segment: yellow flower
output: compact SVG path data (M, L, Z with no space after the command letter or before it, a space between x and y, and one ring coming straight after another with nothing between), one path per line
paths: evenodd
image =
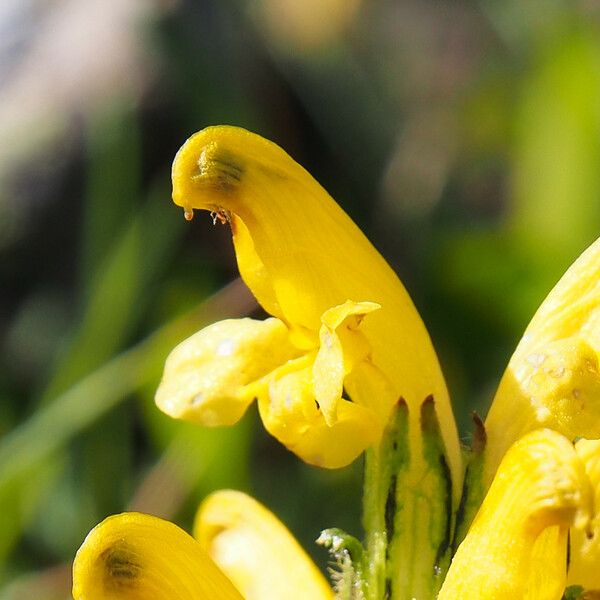
M486 480L489 481L507 447L525 433L536 428L547 427L558 431L570 439L581 437L600 438L600 379L597 356L600 351L600 239L580 256L558 283L537 311L516 349L503 376L485 423L489 443L486 464Z
M456 552L438 598L442 600L453 600L459 598L494 600L517 598L559 600L565 590L567 559L567 535L571 526L583 529L588 525L593 508L591 486L585 470L585 465L570 442L563 436L551 430L532 431L514 444L506 454L468 534Z
M231 225L240 274L270 317L264 321L245 319L214 324L182 343L169 357L156 401L169 414L211 426L236 422L256 397L265 428L308 463L327 467L345 466L366 448L374 449L367 461L365 512L368 598L434 597L441 588L439 598L537 598L560 599L567 584L600 591L600 579L593 567L600 559L600 447L600 379L597 366L600 346L600 239L578 259L541 306L510 361L484 426L481 422L468 464L462 505L455 510L464 477L454 421L443 377L426 331L403 286L374 248L315 180L277 146L249 132L231 127L211 127L191 137L178 153L173 166L173 199L190 219L195 208L211 211L214 219ZM446 466L449 471L452 492L448 492ZM570 534L569 571L566 557Z
M176 348L167 361L162 383L155 398L159 407L172 416L210 425L230 424L238 420L255 397L266 429L307 463L332 468L347 465L366 448L378 443L393 406L401 397L408 404L414 432L410 442L415 455L420 454L418 426L419 407L426 398L433 396L457 498L461 479L461 463L457 433L444 379L426 330L401 282L376 250L325 190L278 146L238 127L210 127L192 136L180 150L173 164L173 198L190 219L195 208L211 211L215 220L230 224L241 276L271 318L261 322L249 319L226 321L206 328Z
M107 518L90 532L76 556L73 568L73 596L75 600L279 600L333 600L333 592L321 574L285 527L275 516L253 499L239 492L220 491L207 498L199 508L194 529L195 539L173 524L158 518L138 513L125 513Z
M519 598L560 599L567 584L600 594L600 442L600 377L598 370L598 354L600 350L600 238L575 262L547 297L532 320L510 361L485 422L485 448L472 462L465 486L480 487L479 496L487 494L463 542L455 555L439 599L465 597L487 599Z

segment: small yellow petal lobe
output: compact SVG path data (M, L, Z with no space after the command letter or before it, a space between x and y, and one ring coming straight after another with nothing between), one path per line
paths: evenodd
M269 511L250 497L240 492L226 490L215 493L207 498L200 507L196 518L195 535L202 546L235 584L246 600L333 600L333 591L319 571L283 524Z

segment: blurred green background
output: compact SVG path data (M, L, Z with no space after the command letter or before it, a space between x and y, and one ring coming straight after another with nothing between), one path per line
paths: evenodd
M201 214L190 224L170 202L170 162L186 137L209 124L241 124L278 142L314 175L361 226L402 277L431 332L449 384L463 438L468 439L470 410L484 414L510 353L536 307L572 260L597 236L600 224L600 5L590 1L289 0L3 0L0 11L0 599L64 599L70 596L70 561L89 529L107 515L132 508L167 517L189 529L197 501L216 487L245 489L274 509L322 565L327 556L312 544L322 527L340 526L360 536L361 465L330 473L305 466L264 433L253 408L236 428L208 430L170 421L152 405L165 356L176 343L202 326L221 318L261 314L237 277L228 231Z

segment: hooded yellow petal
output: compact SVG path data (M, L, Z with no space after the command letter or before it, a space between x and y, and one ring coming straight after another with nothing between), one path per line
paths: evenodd
M552 430L538 430L528 434L513 445L505 455L486 497L465 539L457 550L439 596L439 600L455 600L461 598L472 600L500 600L523 598L541 600L560 600L566 579L566 534L556 530L562 528L565 533L570 525L581 527L587 525L591 508L591 488L583 465L569 440ZM531 569L540 564L545 564L544 577L538 577Z
M262 321L247 318L235 320L225 320L212 325L195 334L177 346L167 359L162 380L156 394L156 404L166 413L173 417L180 418L211 426L233 424L241 417L257 393L256 384L258 380L298 353L288 340L288 330L280 320L273 318Z
M577 441L575 448L584 465L594 491L594 513L589 528L585 531L572 530L570 538L570 561L568 577L569 585L579 585L588 590L600 590L600 451L600 440L582 440Z
M532 320L510 361L502 380L485 423L488 439L485 462L485 481L489 483L503 454L512 443L527 432L540 427L552 428L572 440L578 437L600 438L600 379L597 356L600 351L600 238L579 257L549 294Z
M380 419L371 409L346 400L340 400L336 406L337 415L335 421L331 426L326 423L325 419L316 402L312 384L312 370L310 366L305 366L306 359L298 359L297 365L289 364L270 380L267 392L259 396L259 410L266 429L283 444L309 464L327 468L338 468L349 464L366 448L376 441L381 434L382 425Z
M241 595L196 540L173 524L158 518L138 513L125 513L107 518L90 532L77 554L73 566L73 599L80 600L243 600Z
M202 546L235 584L246 600L333 600L333 592L321 573L281 522L269 511L256 501L241 492L229 491L219 491L208 497L199 508L195 525L195 535Z
M412 409L413 421L418 428L419 406L427 396L434 396L456 492L460 484L461 474L458 438L444 380L428 334L405 289L388 265L351 220L312 177L276 145L254 134L235 127L211 127L192 136L180 150L173 164L173 199L189 216L195 208L212 211L231 224L240 273L266 311L288 324L294 345L308 349L317 348L322 315L330 308L343 304L347 299L366 300L379 304L382 308L370 315L360 327L372 349L372 362L391 382L394 393L381 418L386 421L394 401L402 396Z

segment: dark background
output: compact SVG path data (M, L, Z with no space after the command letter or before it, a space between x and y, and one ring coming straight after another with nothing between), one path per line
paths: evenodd
M323 527L340 526L360 536L361 464L332 473L304 466L263 432L254 408L234 429L205 430L170 421L152 405L166 353L180 340L206 324L225 317L260 314L238 280L227 227L214 227L205 213L188 223L170 201L170 162L188 135L212 123L239 124L276 141L306 167L354 218L400 274L430 330L446 374L463 439L468 439L470 410L484 415L509 355L538 304L574 258L597 236L600 223L600 4L591 1L291 0L5 0L0 9L0 597L66 599L70 586L69 563L88 530L108 514L133 508L168 517L189 530L197 501L216 487L246 489L276 512L323 566L327 556L312 543Z

